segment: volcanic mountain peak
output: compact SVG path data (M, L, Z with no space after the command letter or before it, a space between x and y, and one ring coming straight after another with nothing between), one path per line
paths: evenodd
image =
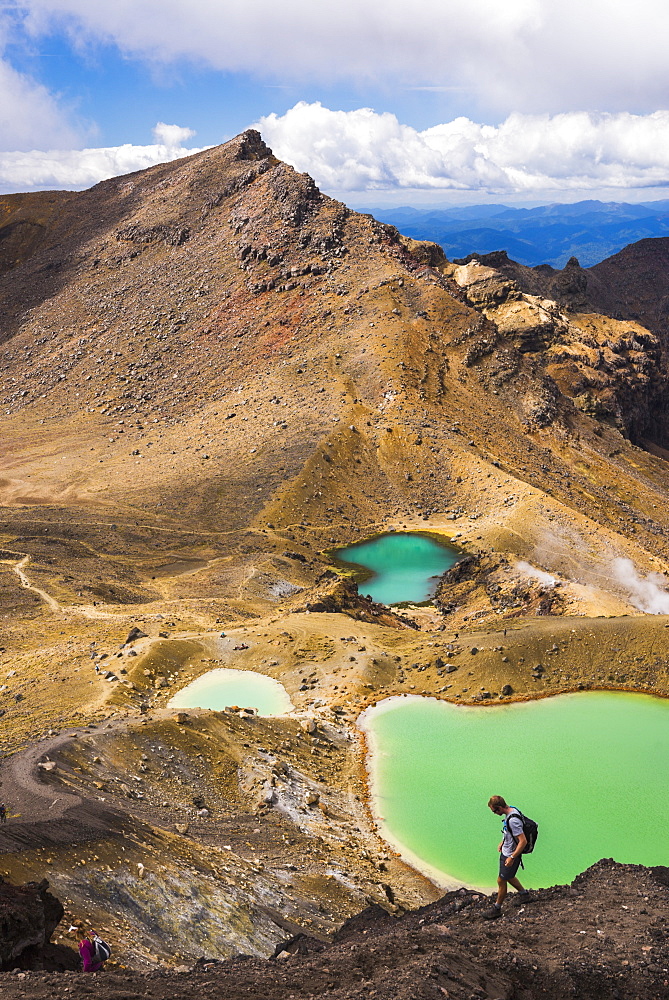
M493 498L476 485L491 461L547 492L548 506L570 520L577 514L580 489L592 496L591 476L580 472L585 441L604 473L610 453L625 446L619 433L664 443L665 379L656 366L662 350L655 336L635 323L569 312L535 283L543 276L500 259L451 266L433 244L419 244L321 194L310 178L279 162L252 130L217 148L64 196L36 244L0 280L5 350L0 396L11 463L3 488L6 503L57 503L63 498L85 510L115 503L130 513L154 507L156 516L233 532L309 521L324 541L379 526L388 511L420 509L420 519L461 500L484 511ZM601 494L603 524L611 523L610 497ZM531 556L536 532L523 553Z

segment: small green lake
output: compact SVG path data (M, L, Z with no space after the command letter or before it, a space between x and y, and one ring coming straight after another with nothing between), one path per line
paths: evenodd
M496 882L501 823L486 806L491 795L499 794L540 824L536 851L526 859L520 881L532 888L566 883L600 858L613 857L617 862L669 866L669 792L669 700L617 692L586 692L509 705L466 707L421 697L390 698L364 713L360 721L367 734L373 810L386 837L410 862L444 882L491 888Z
M293 706L286 690L280 683L272 678L258 672L223 668L217 668L202 675L177 693L169 702L170 708L200 708L220 711L229 706L237 706L241 708L254 708L259 715L264 716L282 715L291 711Z
M462 553L447 543L439 543L429 536L418 533L392 532L364 542L333 551L334 558L354 570L360 591L371 596L374 601L388 605L407 602L424 603L434 595L438 578L460 558Z

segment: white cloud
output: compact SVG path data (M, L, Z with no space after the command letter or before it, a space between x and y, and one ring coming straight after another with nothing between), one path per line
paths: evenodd
M57 141L74 144L78 138L56 100L47 89L14 69L5 59L0 58L0 149L24 149L34 145L50 144Z
M340 0L335 4L315 3L311 0L244 0L116 0L112 3L93 3L89 0L23 0L33 32L66 27L77 40L113 42L127 55L163 63L184 58L199 61L220 70L250 72L258 76L298 80L338 81L356 79L392 87L404 86L456 87L469 93L485 113L559 111L583 108L653 110L664 105L669 85L669 61L666 57L666 39L669 33L669 6L665 0L635 0L634 4L600 0L476 0L424 0L412 5L403 0Z
M18 9L5 4L0 7L0 150L14 150L60 143L73 146L78 140L75 128L71 125L69 109L61 107L59 100L46 87L14 67L8 55L12 46L18 43L15 14Z
M196 135L195 131L187 127L183 127L175 125L170 125L159 121L153 129L153 134L158 144L171 149L176 148L182 148L185 142Z
M649 115L568 113L553 116L512 114L498 126L481 125L462 117L420 132L400 122L392 113L379 114L365 108L347 112L330 110L317 103L300 102L283 116L269 115L260 120L257 126L277 156L311 175L325 191L368 191L398 189L424 189L519 194L599 191L604 188L621 190L669 186L669 111L659 111Z
M8 192L51 189L75 189L86 188L107 178L147 168L158 163L170 161L199 151L195 148L185 148L181 143L195 134L191 129L159 123L154 129L154 135L162 141L152 145L140 146L128 144L116 147L75 150L61 150L0 153L0 191Z
M669 110L646 115L569 113L553 116L511 115L498 126L478 124L464 117L421 131L400 123L394 115L363 108L348 112L332 111L319 104L300 102L283 116L269 115L256 124L278 157L313 176L324 192L345 192L442 191L524 198L594 196L605 189L628 198L632 192L669 187ZM83 188L109 177L141 169L199 151L184 144L196 134L190 128L159 122L153 130L156 144L141 146L126 144L119 147L0 153L0 190L9 191L51 188Z

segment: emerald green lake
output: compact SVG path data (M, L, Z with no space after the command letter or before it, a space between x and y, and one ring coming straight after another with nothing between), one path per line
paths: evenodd
M474 708L418 697L391 698L364 713L360 721L367 734L372 803L384 835L410 862L443 882L491 888L496 882L501 822L486 806L491 795L498 794L539 823L539 836L535 852L525 859L525 871L518 874L524 885L538 887L566 883L602 857L613 857L617 862L669 866L669 792L669 700L625 693L585 692L515 704Z
M220 711L229 706L237 706L241 708L254 708L260 716L282 715L291 711L293 706L285 689L278 681L261 673L234 669L218 668L202 675L175 695L169 702L170 708L200 708Z
M358 570L357 577L360 591L371 596L373 600L388 605L406 602L421 603L428 601L434 594L438 578L460 558L461 552L446 543L440 544L427 536L416 533L392 532L368 541L337 550L333 553L338 560Z

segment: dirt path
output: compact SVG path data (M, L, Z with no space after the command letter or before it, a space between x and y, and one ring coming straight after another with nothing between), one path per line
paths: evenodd
M41 778L42 769L38 768L38 763L50 759L51 755L71 740L77 731L73 730L45 740L36 745L15 754L4 761L0 767L3 795L7 801L21 803L20 819L22 823L40 821L46 818L53 820L60 819L67 810L79 804L82 800L79 796L54 789ZM3 835L7 828L3 828L0 832L0 851Z
M27 554L17 562L10 565L18 577L22 587L31 591L39 596L54 613L70 616L76 616L94 620L127 620L133 616L128 613L106 611L91 605L62 605L46 591L33 585L25 571L30 562L31 557ZM194 599L165 600L163 604L206 602L206 598L192 598ZM157 611L152 614L143 611L143 617L160 619L164 616L164 612ZM200 571L207 567L202 567L195 570L189 571L189 575ZM0 560L4 562L8 560ZM215 562L219 560L211 560Z
M52 820L61 818L66 811L82 803L81 796L53 788L43 776L49 771L39 767L39 763L47 763L69 742L78 737L82 730L78 728L69 728L65 732L43 739L36 744L17 752L0 762L0 778L3 796L8 801L21 802L21 822L38 822L48 819ZM135 720L123 718L83 727L86 734L96 732L108 732L128 729ZM2 848L2 835L9 827L1 827L0 832L0 852Z
M121 619L129 617L123 614L102 611L90 606L64 607L46 591L33 585L25 571L30 562L31 557L26 555L11 566L18 577L22 587L31 591L39 596L53 612L65 615L77 615L93 619Z
M50 782L48 769L39 767L41 763L49 763L57 753L80 735L81 729L69 729L24 750L17 752L0 763L0 783L4 802L20 803L20 813L14 815L10 821L0 827L0 854L10 854L38 847L84 841L101 831L107 832L118 826L118 815L101 803L64 790ZM106 722L99 726L86 726L84 732L128 730L135 720L126 718Z
M26 555L12 567L20 580L21 586L35 593L55 612L61 612L64 610L59 603L45 591L32 585L24 570L30 562L30 556Z

